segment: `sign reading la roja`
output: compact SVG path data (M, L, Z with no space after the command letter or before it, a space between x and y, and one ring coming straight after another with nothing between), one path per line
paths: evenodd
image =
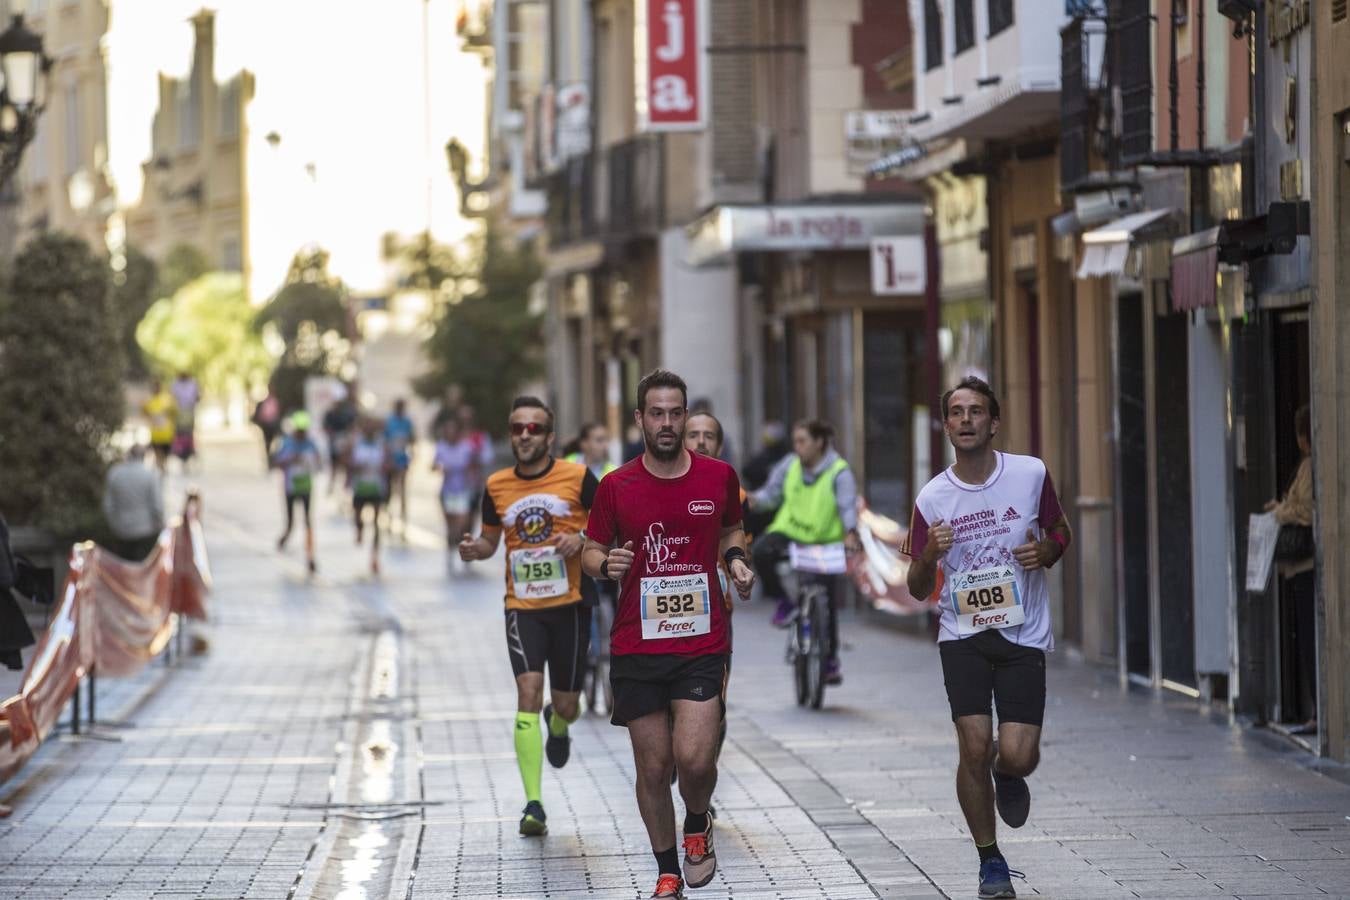
M639 0L636 4L635 37L638 111L643 127L649 131L701 129L705 124L707 80L705 42L707 19L706 0Z

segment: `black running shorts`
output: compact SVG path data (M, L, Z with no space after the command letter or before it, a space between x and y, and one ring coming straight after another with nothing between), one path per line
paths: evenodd
M624 654L610 657L610 674L613 697L612 725L621 726L651 713L669 710L672 700L708 701L716 698L722 703L728 674L728 656L723 654L707 654L695 656L683 656L671 654Z
M581 690L589 646L591 626L591 608L579 602L563 606L534 610L507 610L505 620L507 644L513 672L517 677L526 672L544 672L547 663L549 684L552 691L577 692Z
M997 708L999 722L1016 722L1039 726L1043 723L1046 693L1045 653L1040 649L1016 645L1006 639L996 630L988 630L966 638L939 642L945 684L953 720L970 715L991 716L991 695Z

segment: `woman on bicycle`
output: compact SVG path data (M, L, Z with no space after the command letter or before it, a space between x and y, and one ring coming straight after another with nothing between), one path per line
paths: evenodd
M851 468L833 447L834 429L825 421L814 419L797 422L792 433L793 451L775 466L766 484L749 496L751 509L778 509L766 532L753 545L753 559L767 598L778 601L772 624L784 628L794 609L777 570L778 564L788 557L790 544L818 545L843 543L850 554L862 548L857 533L857 483ZM838 684L843 681L838 656L837 598L832 596L830 607L829 654L826 684Z

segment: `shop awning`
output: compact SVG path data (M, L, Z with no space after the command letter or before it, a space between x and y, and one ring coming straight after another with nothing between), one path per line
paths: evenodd
M1217 304L1220 250L1220 243L1224 230L1223 226L1216 227L1179 238L1173 244L1171 274L1171 285L1173 309L1179 311L1215 306Z
M924 204L916 200L882 203L809 203L756 206L717 206L687 226L686 263L696 266L720 263L741 252L782 252L828 250L869 250L874 238L922 235L925 222Z
M1118 276L1124 273L1132 242L1140 235L1151 230L1174 212L1171 207L1135 213L1122 217L1083 234L1085 249L1084 257L1077 273L1077 278L1082 279L1093 277Z

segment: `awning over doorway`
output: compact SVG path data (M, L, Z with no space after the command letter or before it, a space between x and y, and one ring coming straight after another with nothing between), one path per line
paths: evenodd
M1217 305L1219 252L1223 226L1218 226L1174 240L1171 273L1171 286L1174 311L1182 311L1213 306Z
M874 238L922 235L925 222L924 206L918 200L880 203L810 203L752 206L717 206L686 227L687 238L686 262L694 266L720 263L741 252L776 252L834 250L868 250Z
M1153 230L1174 212L1171 207L1135 213L1119 218L1083 234L1085 249L1084 257L1077 273L1077 278L1082 279L1093 277L1118 276L1124 273L1131 245L1136 237Z

